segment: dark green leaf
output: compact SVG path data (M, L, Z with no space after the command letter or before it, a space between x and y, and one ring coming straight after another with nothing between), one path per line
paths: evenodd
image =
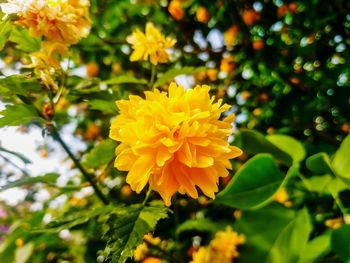
M0 113L3 117L0 118L0 127L9 126L17 126L21 124L25 124L32 121L42 121L34 107L30 105L20 104L16 105L7 105L5 109L2 111Z
M171 69L158 78L156 82L154 84L154 88L156 88L174 80L175 77L181 75L191 75L198 72L205 71L206 69L206 67L184 67L180 68L175 68Z
M154 201L147 206L139 205L139 204L121 209L107 219L108 229L104 234L104 238L107 242L107 246L105 250L106 255L110 257L112 262L123 263L129 258L132 257L136 246L142 242L144 235L154 230L156 225L159 220L167 217L168 210L163 203Z
M248 154L269 153L275 158L288 166L292 165L293 161L292 157L272 143L265 138L261 133L255 131L243 129L236 135L236 143L242 150Z
M343 225L332 233L331 240L331 245L332 251L340 257L344 262L348 262L349 259L350 261L350 225Z
M177 227L176 231L176 235L179 236L183 233L186 232L209 232L213 233L217 231L218 230L218 226L214 223L211 221L207 219L191 219L186 221Z
M20 179L13 182L11 182L0 188L0 191L3 191L10 188L24 186L31 185L36 183L40 183L53 184L55 183L59 175L56 173L49 173L42 176L30 177L25 177Z
M271 155L267 154L258 154L245 163L235 175L232 180L223 191L219 193L215 202L243 209L253 208L263 203L273 196L273 195L281 185L284 179L282 174L276 165Z
M115 152L116 142L115 142L111 140L105 140L96 145L87 155L85 159L85 165L91 168L96 168L107 164L112 161L115 156Z
M306 161L306 165L309 170L317 174L323 174L328 173L333 174L329 156L325 153L324 152L320 152L309 157Z
M259 209L251 211L243 211L241 218L238 219L234 226L238 233L242 233L247 237L246 242L240 249L240 253L239 262L245 263L260 262L264 262L268 253L279 234L295 216L294 210L286 208L280 204L272 203Z
M280 262L289 263L293 263L298 262L302 252L306 245L310 235L312 228L309 215L306 209L301 209L303 210L299 211L294 220L291 221L280 233L270 251L266 261L268 263L282 263Z

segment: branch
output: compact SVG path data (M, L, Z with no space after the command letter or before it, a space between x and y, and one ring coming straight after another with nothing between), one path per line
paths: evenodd
M76 158L67 145L62 139L58 132L57 128L53 125L51 125L48 127L52 136L62 147L66 152L75 165L80 171L88 182L90 183L94 190L96 194L99 198L105 205L109 204L109 202L102 192L98 187L96 183L93 179L93 176L85 170L83 166L82 166L77 158Z

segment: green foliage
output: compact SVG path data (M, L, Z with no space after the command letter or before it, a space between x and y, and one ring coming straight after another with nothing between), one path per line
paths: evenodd
M143 236L149 232L153 231L158 221L167 217L168 209L160 202L151 202L148 206L140 205L134 205L124 209L120 209L106 218L103 218L103 222L107 223L104 232L104 237L107 242L107 246L104 252L104 256L110 257L111 262L125 263L127 259L132 257L135 247L142 242Z
M282 174L276 165L271 155L265 154L258 154L247 162L243 166L237 173L227 187L217 197L215 202L243 209L253 208L267 201L280 187L284 179Z
M332 249L343 261L344 262L348 262L350 259L350 226L348 225L343 225L343 226L333 232L331 238L331 245Z
M0 127L9 126L17 126L21 124L24 124L35 121L37 122L41 122L42 120L38 115L38 114L35 108L31 105L22 104L18 104L16 105L7 105L5 109L2 111L0 113L3 117L0 118Z
M41 176L31 177L28 176L20 179L13 182L11 182L0 188L0 192L10 188L24 186L26 186L38 183L54 184L56 181L59 175L60 174L54 173L49 173Z
M8 20L1 20L0 23L0 49L1 51L4 47L7 41L10 34L11 34L12 26L11 21L7 19Z
M0 78L0 89L1 95L5 97L6 98L16 95L30 96L34 93L40 93L42 90L39 83L35 79L31 79L27 77L24 75L14 75L4 78Z
M298 262L302 252L306 245L310 235L312 227L308 213L306 209L302 209L290 223L281 231L273 245L270 251L266 261L267 262L275 263L280 262L292 263L293 262Z
M317 174L332 173L333 173L329 156L325 153L324 152L320 152L309 157L306 161L306 165L309 170Z
M255 131L242 129L238 134L235 141L237 145L241 147L245 153L249 154L268 153L278 160L287 165L292 165L292 157L274 144L268 140L260 133Z
M350 169L349 171L350 163L350 154L349 156L350 150L350 135L348 135L344 140L339 148L336 153L332 163L332 166L336 174L342 179L350 186Z
M9 37L9 40L15 43L16 44L16 48L25 52L34 52L40 50L40 42L38 39L31 37L28 31L28 30L23 29L19 28L13 28Z
M116 144L114 141L110 140L105 140L107 141L103 141L98 144L87 154L85 158L85 165L91 168L97 168L103 165L105 165L111 162L115 156L115 150Z
M17 152L11 151L0 146L0 152L4 152L8 154L10 154L17 157L18 158L24 163L27 164L31 163L31 162L27 157L22 154Z

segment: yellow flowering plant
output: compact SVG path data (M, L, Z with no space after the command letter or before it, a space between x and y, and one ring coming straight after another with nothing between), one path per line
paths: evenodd
M229 1L173 0L166 1L142 0L1 0L0 9L0 262L85 262L196 263L269 262L273 263L350 262L349 252L344 244L349 244L349 159L350 145L348 109L349 63L347 53L349 20L343 11L329 17L323 10L335 11L349 4L344 0L322 3L322 11L317 2L265 1L247 1L239 5Z

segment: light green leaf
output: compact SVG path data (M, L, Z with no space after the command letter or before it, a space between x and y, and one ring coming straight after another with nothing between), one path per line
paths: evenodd
M117 108L114 99L113 101L107 100L98 99L94 99L89 101L90 109L94 110L98 110L104 113L105 114L114 114L117 112Z
M111 262L122 263L126 262L127 259L132 257L136 246L142 242L144 235L154 230L155 227L158 221L167 217L168 210L162 202L153 201L147 206L139 205L139 204L121 209L107 219L108 229L104 234L104 238L107 242L107 246L104 253L111 258Z
M7 105L5 109L2 111L0 113L3 117L0 118L0 127L9 126L17 126L21 124L25 124L32 121L42 121L43 119L39 117L37 112L33 106L29 105L21 104L17 104L19 105Z
M245 129L241 129L237 135L235 141L236 145L242 149L242 150L248 154L268 153L272 155L276 159L289 166L291 166L293 162L292 157L288 154L266 139L261 133L254 131Z
M115 152L116 142L111 140L105 140L96 145L86 156L85 161L84 160L85 165L91 168L96 168L107 164L112 161L115 156Z
M16 48L23 51L28 52L34 52L39 50L40 48L40 40L37 38L32 37L29 33L27 29L21 28L14 28L11 33L10 37L9 38L10 41L16 43Z
M32 162L26 157L22 154L20 153L8 150L0 146L0 152L5 152L15 156L20 159L23 163L28 164Z
M350 259L350 225L344 225L332 232L331 241L331 245L332 251L340 257L344 262L348 262Z
M15 258L14 263L27 263L30 258L33 252L34 248L34 244L31 242L26 244L22 247L17 248L15 252Z
M7 41L9 36L11 33L12 28L13 28L10 20L0 20L0 52L3 49Z
M332 169L329 156L325 153L324 152L320 152L309 157L306 161L306 165L309 170L317 174L323 174L327 173L334 174Z
M224 204L233 207L244 209L254 208L263 203L273 196L273 195L279 188L284 181L284 177L276 165L271 155L267 154L258 154L245 163L235 175L231 181L223 191L219 193L215 201L217 203Z
M308 242L301 254L298 263L313 263L317 261L317 259L321 258L329 253L331 249L330 244L331 236L331 232L329 231L319 236Z
M0 188L0 192L10 188L23 186L30 185L37 183L55 184L53 183L55 183L59 175L56 173L49 173L41 176L31 177L24 177L18 180L9 183Z
M298 162L302 161L305 157L306 153L303 144L297 140L289 136L285 135L277 134L273 134L275 135L269 135L265 138L283 151L287 153L292 157L294 162Z
M271 249L267 258L266 263L282 263L280 262L289 263L293 263L298 262L300 256L306 245L310 235L312 228L309 215L305 208L299 211L294 220L293 220L282 230Z
M175 68L171 69L158 78L156 82L154 84L154 88L156 88L174 80L175 77L181 75L190 75L194 74L198 72L205 71L206 69L206 67L183 67L181 68Z
M320 176L313 176L309 178L303 177L305 176L301 176L303 182L307 188L310 192L324 193L328 191L328 187L331 182L332 182L333 178L331 175L327 174Z
M149 82L147 80L140 78L135 77L131 75L121 75L102 82L100 83L108 85L125 84L141 84L145 85Z
M0 78L0 87L1 95L4 96L12 96L17 94L18 95L28 96L34 93L38 93L42 91L40 84L37 80L33 79L28 79L26 76L18 74L16 75L12 75L4 78Z
M332 163L332 166L336 174L340 178L350 187L350 168L349 170L350 164L350 135L348 135L343 141L340 146L336 153Z

